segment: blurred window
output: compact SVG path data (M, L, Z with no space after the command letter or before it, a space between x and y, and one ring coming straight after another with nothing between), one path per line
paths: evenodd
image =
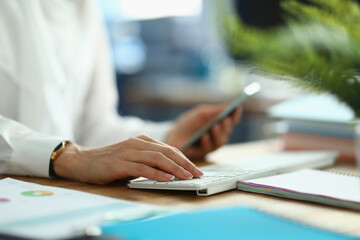
M127 19L135 20L142 19L160 18L174 16L189 16L200 15L202 10L202 1L200 0L150 0L119 0L119 5L121 9L121 14Z

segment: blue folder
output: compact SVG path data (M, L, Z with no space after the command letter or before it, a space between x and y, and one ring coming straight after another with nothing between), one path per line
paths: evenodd
M110 224L102 226L102 230L105 236L118 237L122 239L135 240L167 240L171 239L188 240L205 239L209 240L230 239L275 239L279 240L312 239L320 240L325 239L331 240L344 239L358 239L352 237L320 229L295 222L250 208L241 206L235 207L201 211L180 213L159 218L121 223Z

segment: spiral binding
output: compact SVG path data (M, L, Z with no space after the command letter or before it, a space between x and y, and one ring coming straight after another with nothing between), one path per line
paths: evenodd
M316 170L319 171L327 172L331 173L341 175L352 177L359 178L360 180L360 173L347 173L337 170Z

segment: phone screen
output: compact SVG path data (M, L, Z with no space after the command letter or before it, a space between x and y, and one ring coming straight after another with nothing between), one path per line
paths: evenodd
M181 149L183 151L187 150L190 147L196 144L198 144L202 136L205 134L215 125L231 114L234 110L243 104L247 98L255 94L261 90L261 86L257 81L246 86L239 96L234 99L223 111L216 116L203 126L191 136L189 140L185 143Z

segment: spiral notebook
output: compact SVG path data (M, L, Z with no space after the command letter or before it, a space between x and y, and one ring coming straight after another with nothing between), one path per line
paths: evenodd
M360 211L360 177L347 175L326 171L311 169L305 169L289 173L267 177L237 182L237 187L239 190L264 194L313 202L353 209Z

